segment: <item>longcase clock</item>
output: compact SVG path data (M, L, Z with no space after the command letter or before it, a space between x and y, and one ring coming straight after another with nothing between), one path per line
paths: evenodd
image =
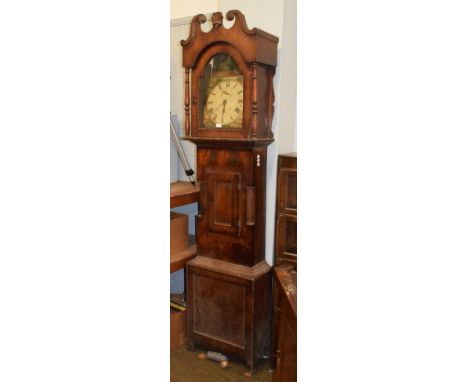
M203 33L200 25L206 21L205 15L197 15L192 20L189 38L181 41L185 71L185 138L197 145L197 177L200 184L199 212L196 221L198 256L187 264L188 327L189 349L199 345L244 359L248 367L253 370L258 360L269 353L271 322L271 268L265 261L265 216L267 147L273 140L271 126L274 109L273 78L277 61L278 38L257 28L249 29L242 13L236 9L225 14L227 19L234 22L230 29L223 26L223 13L217 12L212 15L212 30Z

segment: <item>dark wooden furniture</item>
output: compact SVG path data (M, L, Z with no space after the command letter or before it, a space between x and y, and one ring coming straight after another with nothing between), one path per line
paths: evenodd
M188 39L181 41L186 78L185 87L185 139L197 144L197 176L200 186L199 214L196 219L198 256L187 264L188 329L189 349L202 345L243 359L252 371L257 360L271 351L271 268L265 261L265 204L267 145L272 142L271 123L273 115L273 77L275 72L278 38L257 28L249 29L241 12L233 10L226 14L228 20L235 20L231 28L223 27L223 15L219 12L212 14L213 28L208 32L202 32L200 25L206 21L205 15L194 16Z
M275 370L273 382L296 382L297 367L297 246L297 153L278 155L277 190L275 246L275 261L273 287L273 299L272 366Z
M273 353L272 364L275 369L274 373L273 382L293 382L297 381L297 273L291 265L283 264L274 268L274 310Z
M276 218L275 241L275 265L287 263L296 266L297 264L297 156L295 152L290 154L283 154L278 156L277 189Z

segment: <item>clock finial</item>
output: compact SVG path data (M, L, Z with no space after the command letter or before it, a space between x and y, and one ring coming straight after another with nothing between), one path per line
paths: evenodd
M212 15L212 19L213 29L216 29L223 25L223 17L222 12L214 12Z

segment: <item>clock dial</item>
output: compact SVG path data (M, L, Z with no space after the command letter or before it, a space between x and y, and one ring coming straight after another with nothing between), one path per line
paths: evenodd
M219 80L216 84L210 91L207 98L206 111L208 117L211 123L217 127L229 127L237 123L242 120L243 100L243 86L241 81L236 78L227 78Z

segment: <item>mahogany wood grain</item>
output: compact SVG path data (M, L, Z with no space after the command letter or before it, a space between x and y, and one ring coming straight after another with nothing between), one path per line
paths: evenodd
M247 187L247 196L246 217L246 225L252 226L255 225L255 196L256 188L254 187Z

